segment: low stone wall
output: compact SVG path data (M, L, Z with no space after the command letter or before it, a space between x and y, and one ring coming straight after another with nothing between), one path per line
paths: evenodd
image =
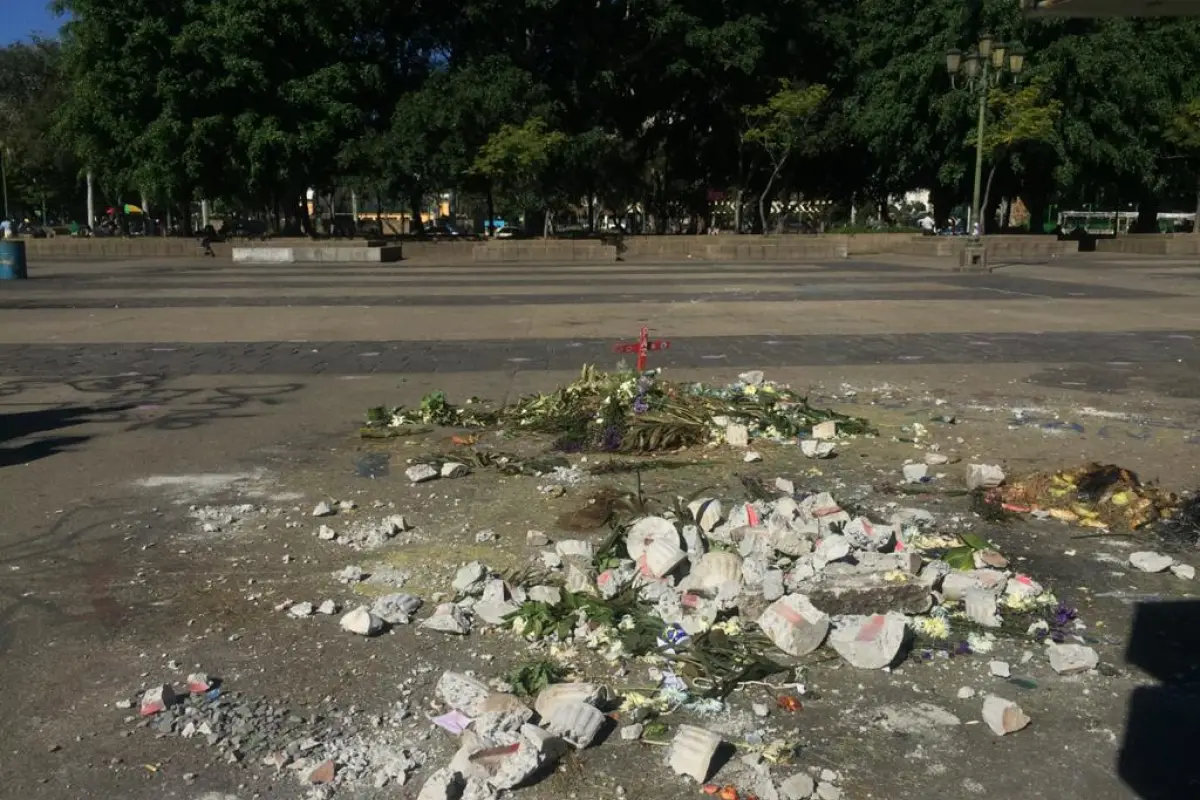
M982 237L989 259L1048 257L1078 252L1079 246L1078 241L1062 241L1050 236L995 235ZM914 236L903 242L896 243L892 252L899 254L929 257L942 257L958 259L967 246L968 237Z
M710 261L751 262L796 262L820 260L835 260L847 257L847 245L843 242L830 239L822 241L771 242L729 243L710 244L705 250L705 258Z
M1131 234L1109 239L1098 239L1095 244L1096 250L1100 252L1139 255L1191 256L1200 255L1200 236L1188 234L1177 235L1169 234Z
M283 263L387 263L400 261L402 256L402 247L397 245L383 247L361 246L344 246L340 245L318 246L307 245L299 247L265 246L251 247L234 247L231 254L232 260L237 263L260 264Z
M544 262L576 263L581 262L607 263L615 262L617 258L617 247L595 240L518 240L514 241L495 241L476 244L472 250L472 259L476 263Z

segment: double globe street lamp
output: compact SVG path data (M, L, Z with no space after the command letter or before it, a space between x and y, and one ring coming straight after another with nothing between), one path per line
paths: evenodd
M972 239L983 231L981 212L981 185L983 158L983 148L987 101L990 89L999 85L1004 74L1008 73L1015 80L1024 67L1025 51L1018 43L1007 44L996 41L988 34L982 34L976 47L965 53L954 48L946 53L946 67L954 89L960 88L957 79L961 76L964 90L978 96L978 117L976 141L976 158L972 210Z

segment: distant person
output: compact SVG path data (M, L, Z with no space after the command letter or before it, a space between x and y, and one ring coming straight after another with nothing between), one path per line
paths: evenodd
M934 236L936 231L936 223L934 219L931 215L927 214L918 220L918 224L924 236Z
M207 225L202 231L200 243L204 250L203 255L206 257L215 257L215 253L211 246L212 242L215 237L215 230L211 225Z
M12 228L11 221L7 219L0 220L0 239L10 238Z

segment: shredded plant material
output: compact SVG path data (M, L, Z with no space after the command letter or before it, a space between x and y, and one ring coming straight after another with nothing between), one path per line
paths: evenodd
M427 425L473 428L503 428L507 430L536 432L556 436L556 447L563 451L611 451L642 453L675 449L724 440L729 425L745 425L748 437L784 441L809 434L814 425L833 420L841 434L872 433L866 420L812 407L805 398L786 387L768 382L757 384L741 382L722 387L670 382L654 371L639 374L624 372L605 373L587 365L577 380L553 392L524 398L513 404L490 409L473 397L462 406L452 405L440 391L426 396L418 408L379 407L369 410L364 435L376 436L385 431L402 431L410 426Z
M1134 473L1118 466L1090 463L1080 467L1052 472L1038 472L995 488L987 493L987 500L1007 511L1022 512L1046 512L1053 518L1087 527L1109 530L1136 530L1148 524L1173 517L1179 506L1179 500L1176 495L1142 483Z

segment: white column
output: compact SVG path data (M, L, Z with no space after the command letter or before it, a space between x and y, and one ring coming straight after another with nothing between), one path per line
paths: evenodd
M206 228L209 224L209 206L208 201L205 199L201 201L201 229Z
M352 189L350 193L352 221L352 230L357 234L359 222L359 206L356 191Z
M94 226L96 218L94 203L93 173L89 170L86 175L87 185L87 197L86 201L87 207L87 217L86 226L90 229Z

